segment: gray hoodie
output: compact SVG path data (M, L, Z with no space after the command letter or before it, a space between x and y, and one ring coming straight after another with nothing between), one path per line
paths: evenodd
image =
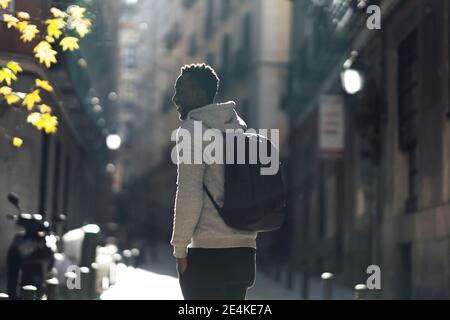
M234 229L225 224L211 201L203 191L203 184L205 184L215 200L219 205L223 205L224 189L224 164L186 164L179 162L177 166L177 189L175 203L172 239L171 243L174 248L174 257L181 258L187 256L187 247L198 248L218 248L249 247L256 248L256 232L247 232ZM223 104L212 104L190 111L177 132L177 142L180 129L187 129L194 138L194 124L197 120L202 122L203 131L210 128L218 129L223 132L227 129L246 129L246 124L238 115L235 110L235 103L231 101ZM191 154L196 151L201 153L209 142L196 144L192 143ZM194 150L194 148L201 148L201 150Z

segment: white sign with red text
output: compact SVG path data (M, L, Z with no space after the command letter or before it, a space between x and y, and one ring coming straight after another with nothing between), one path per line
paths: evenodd
M345 131L345 117L342 97L338 96L322 96L319 101L319 148L321 156L326 157L341 157L344 151Z

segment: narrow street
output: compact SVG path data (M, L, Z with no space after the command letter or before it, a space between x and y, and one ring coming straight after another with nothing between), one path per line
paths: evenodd
M157 261L148 262L139 268L128 267L123 264L120 264L117 271L117 283L101 295L101 300L182 300L183 298L179 285L175 267L175 260L170 254L170 247L160 246L157 254L158 258ZM297 286L294 286L292 290L287 290L282 283L275 282L259 271L256 276L256 281L254 286L248 290L247 300L295 300L300 299L300 292ZM321 281L312 279L311 284L310 299L321 299ZM353 299L352 292L343 288L335 288L335 299ZM300 279L296 276L295 283L300 283Z

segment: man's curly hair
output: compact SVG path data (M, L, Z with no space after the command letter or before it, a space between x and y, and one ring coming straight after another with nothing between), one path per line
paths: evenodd
M206 92L208 99L213 100L218 91L220 80L215 71L212 67L204 63L198 64L192 64L186 65L181 68L181 76L188 75L195 85L202 89Z

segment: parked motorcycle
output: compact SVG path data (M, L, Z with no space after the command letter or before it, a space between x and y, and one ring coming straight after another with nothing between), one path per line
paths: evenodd
M19 204L19 197L11 192L8 196L8 201L16 207L18 214L11 214L7 215L8 219L14 220L21 229L15 236L9 248L7 256L7 292L10 299L26 299L30 298L30 291L34 295L36 299L40 299L45 295L48 278L51 278L51 273L54 263L54 255L57 251L57 238L53 232L49 222L44 220L41 214L35 214L23 213ZM58 222L64 221L65 217L60 215Z

